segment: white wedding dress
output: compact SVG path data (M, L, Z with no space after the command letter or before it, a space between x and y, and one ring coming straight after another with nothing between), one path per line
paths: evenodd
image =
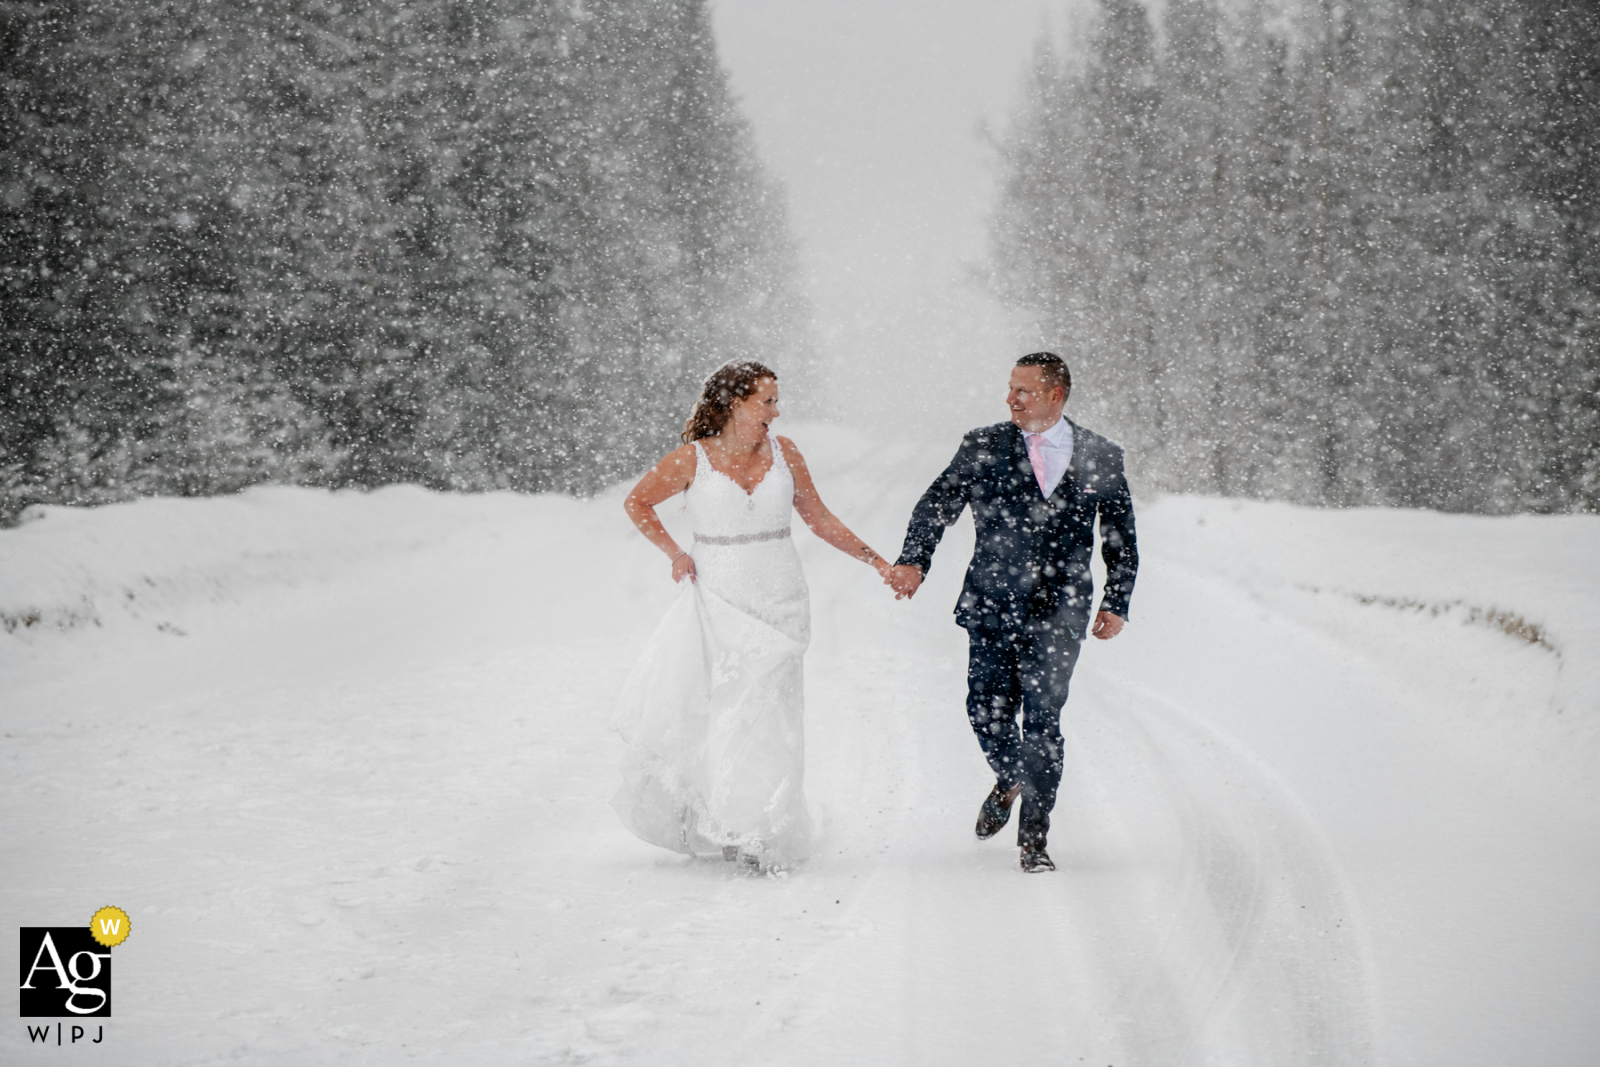
M772 467L750 494L714 467L696 442L696 472L686 498L694 529L695 582L683 581L676 600L649 640L624 688L615 722L628 746L622 767L624 782L612 802L623 821L641 839L685 854L735 856L764 869L781 869L806 855L812 829L803 789L804 746L802 658L809 640L809 592L790 533L794 483L780 444L772 437Z

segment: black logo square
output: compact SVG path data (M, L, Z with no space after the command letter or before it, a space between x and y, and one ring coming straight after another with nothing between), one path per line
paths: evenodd
M111 952L94 940L87 926L74 927L21 927L20 984L21 1017L61 1017L70 1018L109 1017L111 1013Z

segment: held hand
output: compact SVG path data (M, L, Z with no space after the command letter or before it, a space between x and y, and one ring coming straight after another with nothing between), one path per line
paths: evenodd
M897 600L912 598L923 581L923 573L917 566L907 564L888 567L885 581L895 592Z
M1125 621L1122 617L1102 609L1097 615L1091 631L1094 637L1101 640L1108 640L1118 635L1125 625Z
M886 585L890 582L890 576L892 569L892 565L882 558L875 556L871 565Z
M680 582L687 576L693 583L696 576L694 560L689 554L685 552L674 559L672 566L672 578L675 583Z

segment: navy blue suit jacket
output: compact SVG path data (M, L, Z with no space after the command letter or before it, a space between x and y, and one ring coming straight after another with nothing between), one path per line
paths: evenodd
M1077 640L1084 636L1094 592L1090 566L1097 516L1108 577L1100 608L1127 619L1138 561L1133 508L1124 470L1122 449L1110 441L1068 421L1074 438L1070 465L1048 500L1043 496L1033 470L1022 431L1009 421L968 432L953 460L921 498L912 515L898 564L913 564L926 573L945 529L956 521L965 507L972 506L976 529L975 550L955 612L959 624L968 629L1015 633L1042 624L1067 630Z

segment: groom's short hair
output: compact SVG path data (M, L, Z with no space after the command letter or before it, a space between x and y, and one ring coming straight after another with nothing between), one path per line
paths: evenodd
M1036 366L1040 368L1046 383L1052 387L1058 385L1063 388L1064 400L1071 395L1071 378L1069 369L1064 361L1056 354L1049 352L1034 352L1017 359L1016 366Z

